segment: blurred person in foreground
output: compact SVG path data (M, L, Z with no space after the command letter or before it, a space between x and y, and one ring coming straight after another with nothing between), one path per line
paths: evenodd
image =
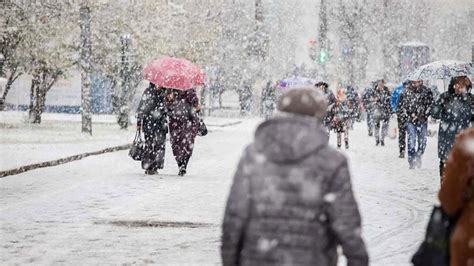
M458 217L456 224L451 234L449 247L450 261L450 266L469 266L474 265L474 129L470 128L463 131L458 136L450 153L447 161L442 185L439 193L439 197L443 210L449 215L453 217Z
M255 134L255 140L246 149L236 171L228 200L223 223L221 252L223 265L337 265L338 256L337 247L341 247L349 265L368 265L368 255L361 234L361 217L353 194L348 164L344 155L328 145L328 137L322 122L326 114L327 103L323 94L311 88L300 88L288 91L278 101L278 114L260 125Z

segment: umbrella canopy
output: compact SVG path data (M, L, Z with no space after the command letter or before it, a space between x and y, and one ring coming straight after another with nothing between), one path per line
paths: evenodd
M452 77L461 76L473 76L473 65L474 64L460 61L447 60L443 61L436 61L422 66L418 68L408 75L407 78L409 80L415 80L438 79L444 79Z
M144 79L151 82L159 87L162 87L180 90L186 90L194 88L197 86L204 85L204 72L198 67L187 60L178 58L165 57L158 60L156 60L146 66L144 70Z
M314 85L316 82L315 80L308 78L297 76L296 77L280 80L279 85L280 88L288 88L300 86Z

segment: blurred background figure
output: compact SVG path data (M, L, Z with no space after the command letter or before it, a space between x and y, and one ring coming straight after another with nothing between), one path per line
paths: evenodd
M342 143L342 135L344 135L345 148L349 150L349 134L351 119L351 110L348 104L349 103L348 98L343 87L341 85L336 92L336 101L329 111L330 115L332 118L332 129L336 132L337 138L337 147L341 149Z
M385 138L388 132L389 121L391 114L390 98L391 96L389 89L385 85L385 81L382 79L377 82L376 88L372 91L373 95L372 96L374 104L373 114L375 134L376 146L380 145L383 146L385 145Z

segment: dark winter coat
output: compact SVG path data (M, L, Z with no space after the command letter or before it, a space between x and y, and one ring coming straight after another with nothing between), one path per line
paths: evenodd
M391 113L391 107L390 102L391 98L391 94L388 88L386 87L385 87L381 90L377 89L379 88L374 88L371 93L372 93L373 103L374 101L373 117L375 121L380 120L387 121L390 119Z
M331 126L330 129L332 129L337 133L341 133L345 131L350 119L352 118L352 111L348 104L348 100L347 100L343 102L336 102L336 104L332 105L331 109L329 110L329 114L332 118Z
M362 101L365 109L367 113L371 113L374 111L375 105L374 92L374 88L366 88L363 92L362 97Z
M432 110L432 117L440 120L438 143L438 157L442 160L447 160L450 151L454 143L456 135L464 129L470 127L471 115L471 108L472 96L469 92L463 95L456 95L453 89L441 94L435 103Z
M472 144L474 140L474 129L470 128L465 130L457 137L446 166L442 185L439 194L439 198L442 206L446 213L452 216L460 215L452 234L450 241L450 266L460 266L473 265L474 261L474 250L473 246L474 236L474 190L473 169L474 155L472 149Z
M157 88L153 85L152 85L145 89L140 102L137 109L137 123L142 125L144 132L165 131L167 130L167 117L166 94L166 90Z
M346 91L347 99L347 104L351 111L351 118L356 118L360 117L360 112L359 95L355 89L356 88L350 87L348 87Z
M264 114L265 118L268 118L272 116L276 108L277 97L276 87L272 86L271 82L268 82L264 88L262 90L262 96L261 94L262 100L262 113Z
M324 119L324 125L328 128L330 128L333 120L333 117L331 113L330 112L331 108L335 105L336 101L336 98L333 92L327 88L326 88L321 92L323 92L326 99L328 108L328 112L325 118Z
M419 126L427 122L430 115L433 102L433 98L432 91L423 85L419 88L415 88L409 85L401 94L397 106L397 110L399 117L408 123L412 123Z
M316 119L297 115L281 115L265 122L257 129L254 142L247 148L238 166L228 200L223 225L221 253L224 266L239 265L337 265L337 246L341 246L344 254L348 260L348 265L368 265L368 256L361 235L361 219L352 190L348 162L344 156L329 146L327 133Z
M172 101L168 101L169 117L169 124L171 139L170 137L173 153L177 161L188 160L191 156L193 152L194 141L198 131L199 122L199 118L193 107L199 106L199 102L195 89L184 91L173 91L174 95L174 99Z

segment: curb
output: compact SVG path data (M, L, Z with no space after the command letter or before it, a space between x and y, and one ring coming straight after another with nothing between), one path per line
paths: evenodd
M128 145L124 145L106 148L98 151L85 153L71 156L55 160L39 163L23 166L16 168L4 171L0 171L0 178L8 176L15 175L29 171L42 168L56 166L83 159L84 158L91 156L99 155L107 153L115 152L123 150L131 149L131 144L126 144Z

